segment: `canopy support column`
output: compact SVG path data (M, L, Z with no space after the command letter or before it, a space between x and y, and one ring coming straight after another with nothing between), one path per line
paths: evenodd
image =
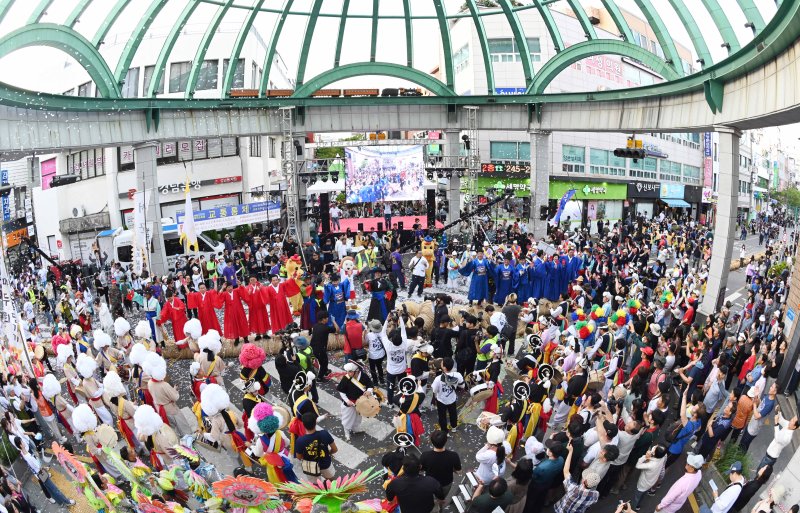
M726 127L716 127L719 137L719 195L717 204L715 225L711 258L709 268L709 275L705 295L698 311L702 316L707 316L720 311L725 297L735 236L736 219L738 200L739 168L739 146L741 133L734 129Z
M551 164L551 131L533 130L529 132L530 138L530 150L531 164L530 179L531 193L530 198L531 206L530 211L529 230L537 241L544 239L547 233L547 219L541 220L542 211L546 211L549 205L549 179Z
M157 157L156 150L158 142L147 142L134 146L134 157L137 176L137 191L142 191L149 200L145 202L145 217L148 227L152 233L152 245L147 256L147 269L151 276L162 276L167 274L168 267L161 222L160 195L158 187L157 170Z
M461 178L458 173L454 172L449 182L447 192L448 205L447 224L451 223L459 219L461 208ZM447 129L445 133L445 145L443 154L448 156L452 166L458 166L461 146L460 129Z

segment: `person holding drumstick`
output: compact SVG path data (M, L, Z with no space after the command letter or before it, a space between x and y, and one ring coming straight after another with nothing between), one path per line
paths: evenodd
M352 362L348 362L344 367L345 374L338 385L337 389L343 402L341 408L342 423L346 440L350 441L351 437L351 433L364 433L360 426L362 418L356 409L356 403L363 395L373 395L373 383L367 374L362 372L360 367L356 364Z

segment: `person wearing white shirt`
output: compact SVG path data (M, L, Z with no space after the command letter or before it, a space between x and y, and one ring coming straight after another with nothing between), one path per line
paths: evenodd
M411 270L411 278L408 293L409 299L416 287L418 289L418 295L421 299L423 295L423 288L427 270L429 266L428 260L424 258L420 249L412 259L409 267Z
M340 220L342 212L335 204L329 210L331 222L331 230L341 230L340 224Z
M383 330L381 334L381 341L387 356L387 363L386 367L387 375L387 381L388 403L391 409L395 407L394 398L394 393L397 382L402 377L406 375L406 371L408 367L407 356L409 343L406 334L405 323L405 319L401 317L397 317L397 321L399 326L392 334L391 340L386 334L387 327L389 319L393 316L389 315L383 326Z
M50 478L47 471L42 472L42 464L34 454L30 452L28 446L19 438L15 438L14 443L31 472L38 482L44 494L52 504L58 504L62 506L70 506L75 504L75 501L66 497Z
M798 418L796 415L789 421L783 418L782 413L779 411L775 416L774 438L768 447L765 454L757 468L760 468L766 465L774 465L784 448L791 442L792 438L798 427Z
M479 464L475 474L480 483L489 484L494 478L503 476L506 468L505 456L511 452L511 446L505 439L505 433L499 428L495 426L491 426L487 431L486 439L487 443L476 453L476 459Z
M714 498L714 502L710 507L703 505L700 509L700 513L727 513L729 512L742 491L745 481L742 475L742 463L736 460L731 466L728 472L725 472L730 475L730 484L720 493L714 489L712 493Z
M458 414L456 404L456 388L464 388L464 377L459 373L453 371L454 363L453 359L449 357L445 357L442 361L442 367L443 373L436 377L432 385L432 392L437 409L439 425L441 430L448 432L447 416L449 415L450 419L450 429L456 430L458 421Z

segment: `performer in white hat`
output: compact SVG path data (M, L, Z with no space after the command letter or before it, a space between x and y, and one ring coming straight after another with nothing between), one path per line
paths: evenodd
M126 398L127 391L121 379L117 373L111 372L104 377L103 384L105 392L105 399L115 413L117 419L115 427L125 440L130 450L133 451L139 449L140 453L144 448L140 441L135 437L133 417L136 411L136 404Z
M150 405L140 405L137 409L134 415L134 422L137 436L149 453L151 466L154 470L159 471L167 467L172 463L172 459L167 451L178 443L178 439L173 430L167 425L163 421L156 411Z
M348 362L344 367L345 374L342 378L337 388L342 400L341 412L344 431L346 440L351 440L351 433L362 433L360 426L362 418L355 408L356 402L363 394L373 394L373 384L369 376L362 372L360 367L356 364L352 362Z
M132 346L134 342L133 338L130 333L131 327L129 322L124 317L119 317L114 320L114 332L116 336L116 346L127 354Z
M200 385L203 383L210 384L214 383L218 384L222 384L222 373L224 372L226 365L223 359L218 356L222 348L221 337L216 330L209 330L206 334L201 336L198 341L198 347L200 352L195 355L195 362L199 363L199 368L197 374L194 378L193 389L196 397L200 400Z
M201 392L201 409L206 414L211 430L203 435L210 442L230 450L236 451L240 457L245 467L252 467L252 462L246 453L247 445L243 424L240 418L229 411L231 405L229 396L223 387L217 384L207 384Z
M104 424L113 424L113 418L103 402L103 386L95 379L94 374L97 368L97 364L94 359L86 354L79 354L76 364L76 368L82 379L81 386L91 407Z
M93 334L94 338L93 344L98 353L95 359L97 364L101 369L101 374L104 375L109 372L117 372L117 366L123 363L125 355L121 350L112 347L112 339L108 334L101 330L95 330Z
M51 416L43 416L53 436L63 443L67 440L59 427L59 423L70 435L74 432L71 422L72 413L73 409L61 395L61 386L57 378L52 374L47 374L43 379L41 392L52 412Z
M151 377L147 384L153 403L153 407L159 414L164 422L174 429L177 434L190 434L192 430L184 419L177 404L180 396L178 392L166 379L167 368L166 361L160 356L154 353L149 353L142 366L145 373Z

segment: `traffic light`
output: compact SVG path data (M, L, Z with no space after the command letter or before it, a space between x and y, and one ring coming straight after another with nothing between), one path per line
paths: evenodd
M647 151L643 147L642 141L629 136L627 140L627 144L626 148L618 148L613 151L615 157L626 158L633 159L635 163L640 159L644 159L647 155Z

